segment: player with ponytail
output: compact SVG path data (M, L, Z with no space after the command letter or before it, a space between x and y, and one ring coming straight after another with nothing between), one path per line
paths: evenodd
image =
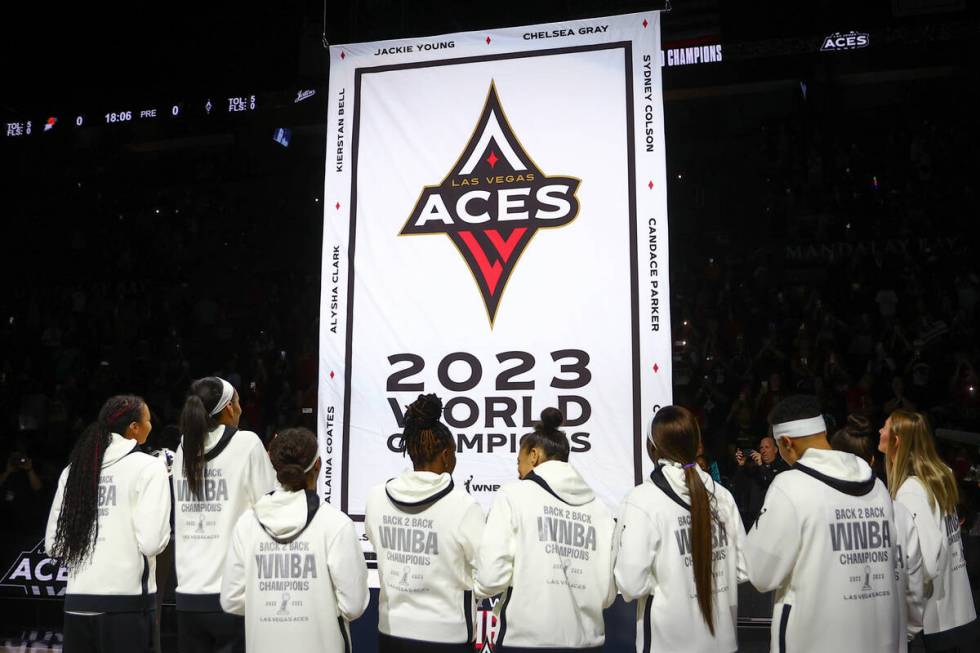
M726 653L737 649L735 616L737 612L737 584L746 580L741 548L746 535L732 495L698 467L696 460L701 437L697 422L689 411L679 406L666 406L658 411L653 420L646 449L655 466L649 480L633 489L625 500L619 525L620 547L615 570L617 585L627 601L637 600L636 651L653 650L716 651Z
M45 539L46 550L70 569L65 597L64 646L66 651L138 652L150 651L156 587L154 570L157 555L162 552L170 540L170 492L165 461L137 450L151 432L150 412L142 398L127 395L110 397L101 408L97 420L84 431L73 449L68 467L61 474L48 521Z
M228 613L244 616L247 651L257 653L275 651L330 652L351 651L349 622L361 616L368 604L367 569L361 545L351 519L334 507L323 503L316 491L321 462L316 437L306 428L291 428L280 432L272 441L269 453L279 481L279 488L263 496L239 518L234 528L222 578L221 605Z
M596 496L580 473L568 463L570 449L567 435L559 429L565 418L557 408L546 408L532 431L521 438L518 460L519 481L502 486L493 501L480 549L476 588L481 595L503 594L494 609L499 621L495 651L523 650L541 648L550 651L601 651L605 641L603 610L613 602L616 592L613 577L613 546L614 522L608 509Z
M221 575L232 529L238 518L260 498L275 487L276 476L262 442L256 433L238 429L241 412L238 393L227 381L218 377L206 377L193 382L180 415L181 443L174 458L173 477L175 508L174 523L178 644L181 653L240 652L244 650L244 622L240 617L224 613L220 604Z

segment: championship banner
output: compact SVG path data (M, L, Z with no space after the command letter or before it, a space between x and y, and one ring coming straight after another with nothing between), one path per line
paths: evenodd
M323 465L318 487L325 499L362 523L368 489L412 467L409 459L396 452L406 406L421 393L437 393L444 401L444 421L457 438L458 464L453 479L488 509L494 490L516 478L518 443L548 405L563 410L572 451L570 459L606 504L614 508L649 469L644 442L655 409L672 401L665 154L658 12L647 13L442 36L331 47L321 302L318 425Z

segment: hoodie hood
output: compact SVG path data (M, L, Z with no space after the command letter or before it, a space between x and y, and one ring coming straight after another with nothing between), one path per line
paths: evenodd
M254 512L257 519L269 535L279 539L288 539L299 535L307 526L311 517L309 513L309 505L306 491L294 491L276 490L261 497L254 505Z
M669 461L662 461L651 475L651 481L658 484L653 477L659 473L666 480L669 487L673 492L683 503L685 507L689 507L691 502L689 490L685 476L685 471L682 465ZM694 468L709 494L715 493L715 484L713 478L696 464Z
M225 425L219 424L216 428L208 432L205 437L204 446L204 451L206 453L213 449L220 441L225 431Z
M863 496L873 489L875 482L875 477L868 463L853 454L840 451L815 449L811 448L805 451L793 468L817 479L846 494L854 496Z
M577 506L586 504L594 500L595 496L592 490L577 471L569 463L552 460L540 464L525 476L523 480L535 482L558 499L570 505Z
M428 472L406 471L399 476L388 481L385 486L385 490L388 497L398 508L418 508L434 503L451 492L454 486L451 475L447 473L439 474Z
M117 433L111 433L111 440L103 455L102 468L108 468L123 458L134 450L138 443L134 440L125 438Z

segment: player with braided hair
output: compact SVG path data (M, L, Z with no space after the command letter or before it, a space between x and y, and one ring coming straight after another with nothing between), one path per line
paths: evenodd
M441 466L451 473L455 466L455 441L447 426L441 422L442 402L435 394L419 395L417 400L405 408L405 425L399 449L408 455L416 469L420 471L429 466Z
M454 486L452 475L456 465L456 440L441 420L442 402L435 394L422 395L405 410L404 431L398 448L411 459L414 469L372 489L366 505L365 518L366 533L377 554L380 583L379 624L379 651L386 653L409 651L473 651L475 606L473 588L475 561L484 523L482 510L466 492Z
M150 651L156 585L154 572L156 556L163 551L170 539L170 489L165 461L137 450L151 432L150 411L141 397L116 395L104 403L95 422L85 430L74 447L69 464L61 474L47 524L45 546L48 552L70 567L65 599L64 644L66 651Z

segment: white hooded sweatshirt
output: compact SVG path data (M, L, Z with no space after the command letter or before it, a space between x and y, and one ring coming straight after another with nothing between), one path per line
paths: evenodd
M603 612L615 599L616 591L613 575L614 552L613 547L614 524L612 516L575 469L565 462L548 461L539 465L522 480L503 486L496 495L489 514L479 553L476 592L485 596L505 592L493 609L499 620L496 645L508 647L590 648L602 646L605 640Z
M898 596L894 557L899 552L891 498L865 461L848 452L808 449L791 470L779 474L770 486L760 516L748 533L745 554L749 579L760 592L776 590L771 635L771 651L820 652L832 651L893 652L899 649Z
M272 651L350 651L349 622L359 617L368 606L367 570L361 546L350 518L330 505L322 503L315 492L277 490L263 497L239 518L232 535L223 575L220 602L226 612L245 616L246 644L248 652L265 653Z
M261 440L255 433L221 425L207 435L205 441L204 493L200 498L193 497L184 473L184 453L182 445L178 449L173 463L175 562L178 582L176 592L177 609L185 611L220 612L219 593L221 589L221 576L232 530L238 518L262 496L276 487L276 475Z
M925 602L923 616L923 632L931 648L935 650L975 645L978 637L975 609L962 546L959 520L956 513L942 515L937 501L930 505L928 491L918 478L911 476L903 482L896 495L896 502L904 505L911 514L917 533L924 568Z
M135 450L137 442L114 433L103 455L98 488L98 536L88 561L69 570L65 601L65 612L131 612L154 609L156 588L155 573L156 556L165 549L170 539L170 491L166 466L163 460ZM53 549L70 465L61 474L47 523L45 545L47 552Z
M454 487L450 474L409 471L371 490L366 504L365 525L368 538L376 552L380 579L379 630L386 635L413 640L416 649L424 651L425 643L463 643L473 641L476 610L472 591L477 552L484 526L483 512L477 503L465 492Z
M924 601L924 580L923 563L916 526L911 514L901 502L893 502L896 529L898 533L897 555L895 556L896 580L898 586L897 599L899 619L899 652L903 653L908 650L908 643L922 628Z
M712 566L714 575L713 636L705 623L698 604L692 564L690 495L682 466L678 463L669 462L654 470L649 480L634 488L624 501L619 524L620 539L615 571L617 585L627 601L638 600L636 615L636 651L715 652L725 653L737 650L736 628L738 584L747 580L742 550L746 536L736 503L728 490L714 483L710 475L695 467L710 496L717 520L713 525Z

